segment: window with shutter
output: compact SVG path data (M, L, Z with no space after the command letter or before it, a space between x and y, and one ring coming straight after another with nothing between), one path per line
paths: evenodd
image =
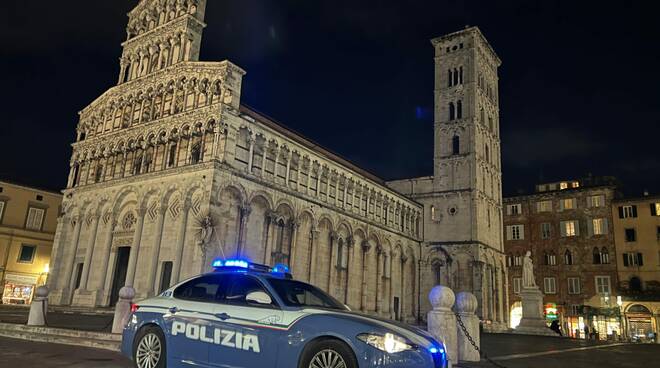
M637 262L638 266L643 266L643 254L641 253L637 253Z
M630 265L629 259L629 255L626 253L622 255L624 267L629 267Z
M43 221L43 217L45 212L44 209L29 207L28 212L26 223L26 228L33 230L41 230Z
M600 294L609 294L610 292L610 277L608 276L597 276L595 277L597 292Z
M517 278L513 278L514 293L517 294L519 294L521 290L522 282L522 278L515 277Z

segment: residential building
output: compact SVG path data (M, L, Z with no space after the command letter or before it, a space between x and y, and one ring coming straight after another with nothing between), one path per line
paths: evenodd
M36 287L45 284L49 271L50 257L62 199L62 195L58 193L0 180L0 292L2 304L29 304L32 300Z
M504 241L509 269L509 297L511 301L512 325L516 325L521 313L519 292L521 287L522 259L527 251L531 251L537 284L544 295L545 314L549 324L554 319L558 319L564 331L571 336L576 336L576 330L583 331L585 323L603 337L620 330L616 313L616 291L617 279L614 242L612 227L611 203L615 195L615 184L610 180L585 179L538 185L534 194L504 198Z
M660 326L660 196L651 196L647 194L641 197L621 199L613 201L612 212L616 252L618 256L616 260L618 272L619 287L621 295L620 302L625 319L625 332L628 338L639 340L648 340L650 334L658 334Z

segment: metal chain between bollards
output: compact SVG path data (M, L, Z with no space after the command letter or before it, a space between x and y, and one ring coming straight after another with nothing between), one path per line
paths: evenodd
M494 366L500 368L506 368L506 367L490 359L486 353L478 347L472 336L468 332L459 314L454 312L460 327L464 334L467 338L470 343L473 347L483 358Z

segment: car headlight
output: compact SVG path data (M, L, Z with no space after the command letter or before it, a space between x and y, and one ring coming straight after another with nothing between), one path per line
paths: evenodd
M390 353L396 353L414 349L414 347L408 343L404 339L400 337L390 333L386 333L385 335L369 334L365 333L357 336L358 339L373 347L385 352Z

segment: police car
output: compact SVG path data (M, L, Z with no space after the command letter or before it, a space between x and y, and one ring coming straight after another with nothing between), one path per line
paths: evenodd
M434 368L447 366L444 346L424 331L389 320L383 320L351 312L347 307L316 287L293 279L285 266L269 267L250 263L243 260L217 260L212 263L215 271L192 278L169 289L158 296L132 305L132 314L123 332L122 353L131 359L138 368L184 367L303 368L360 368L383 367L393 368L408 367Z

